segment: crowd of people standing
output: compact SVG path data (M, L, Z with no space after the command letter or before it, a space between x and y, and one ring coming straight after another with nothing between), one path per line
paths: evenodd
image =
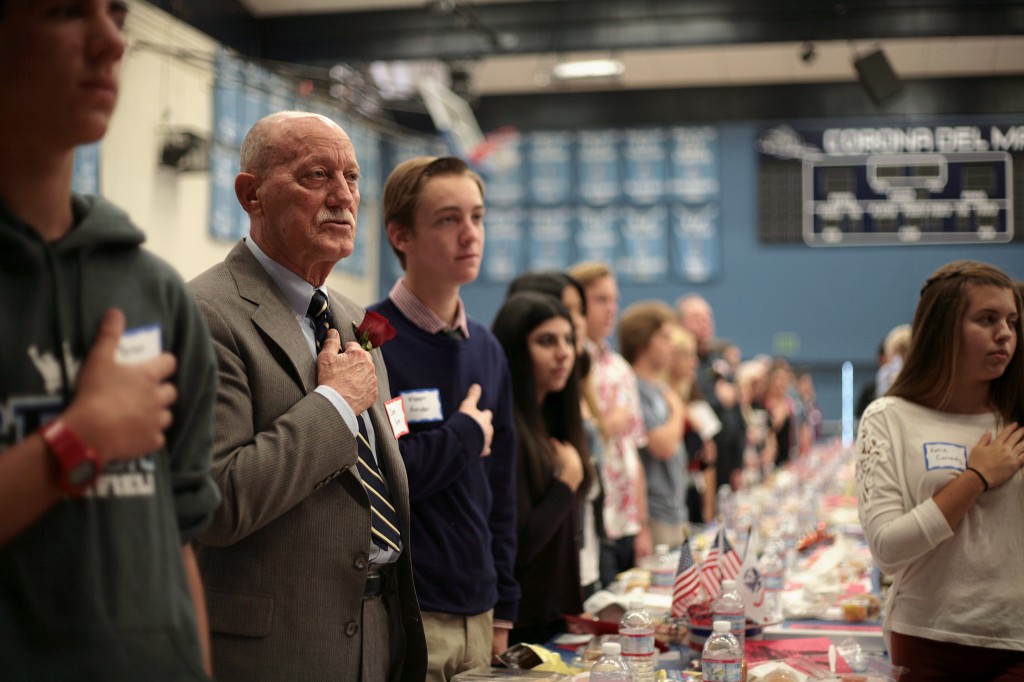
M515 642L546 642L586 598L661 545L679 545L691 524L714 521L719 487L739 488L803 454L821 432L812 383L778 358L743 359L737 346L717 340L713 310L701 296L638 302L619 313L617 277L608 263L579 263L566 272L525 273L515 280L490 329L469 316L459 290L477 278L484 249L485 186L479 175L457 157L416 157L396 166L384 185L383 208L388 241L404 271L386 296L366 310L327 285L327 275L356 248L360 176L353 142L336 122L316 114L280 111L258 121L245 136L234 190L251 228L221 262L188 283L141 246L144 236L116 206L70 192L74 147L102 139L116 102L126 5L115 0L64 3L0 0L0 77L19 96L0 99L0 303L10 351L0 356L0 678L16 680L443 680L491 661ZM1003 272L963 261L940 270L924 286L911 340L887 393L864 411L857 486L862 518L878 562L900 575L900 592L887 611L894 657L914 667L956 642L952 657L1020 675L1024 633L1012 572L993 576L998 557L1021 550L1019 535L1005 519L1020 516L1024 445L1020 293ZM944 567L965 566L970 585L949 570L921 568L930 555Z

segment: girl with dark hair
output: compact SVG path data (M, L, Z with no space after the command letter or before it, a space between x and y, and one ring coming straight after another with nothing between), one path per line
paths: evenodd
M602 587L600 579L600 549L606 538L603 521L604 496L600 473L601 460L605 447L604 429L598 404L590 381L591 359L584 346L587 335L587 313L585 293L581 284L568 274L558 271L525 272L514 279L509 287L508 295L522 291L534 291L546 294L561 301L571 315L576 342L576 359L575 370L579 380L581 399L580 405L588 453L581 452L585 459L593 462L595 474L589 488L582 491L585 502L581 507L580 576L584 599L588 598Z
M507 355L512 380L518 449L517 466L517 508L518 542L515 574L522 592L518 619L510 635L510 643L524 642L543 643L562 629L562 614L582 612L579 566L579 506L595 475L588 458L580 408L579 380L575 372L575 337L570 316L562 302L548 295L535 292L522 292L511 295L497 314L492 330Z
M940 268L925 282L914 317L910 349L904 366L889 391L865 410L858 435L857 486L859 516L876 563L894 579L885 609L884 630L893 662L910 669L900 680L1024 680L1024 537L1019 524L1024 514L1024 426L1024 350L1022 346L1021 298L1012 281L996 267L972 261L956 261Z
M577 360L581 377L587 377L590 368L589 355L583 352L586 335L586 299L582 285L568 274L558 271L525 272L514 279L508 288L508 295L523 291L534 291L546 294L561 301L570 314L576 336Z

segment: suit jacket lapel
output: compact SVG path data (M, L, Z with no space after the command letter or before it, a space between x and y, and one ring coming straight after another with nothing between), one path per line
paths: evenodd
M239 242L228 255L225 262L235 279L240 297L255 304L256 308L251 316L253 324L269 342L276 345L288 363L281 363L307 394L316 387L316 364L311 357L307 341L295 321L293 312L270 277L245 245Z

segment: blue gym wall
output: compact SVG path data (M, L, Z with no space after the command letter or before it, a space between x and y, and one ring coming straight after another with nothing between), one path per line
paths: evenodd
M778 332L796 332L800 341L799 352L788 360L795 366L806 365L812 369L822 413L827 421L840 419L840 367L845 360L854 363L854 395L874 370L877 344L894 325L911 321L920 285L933 270L952 259L969 258L994 264L1018 279L1024 279L1024 245L1017 243L995 245L859 247L813 248L801 244L775 245L760 243L757 237L757 161L755 150L756 125L748 124L720 127L722 195L720 229L721 269L719 278L706 284L621 286L621 307L642 299L659 298L672 304L682 293L697 292L707 299L715 311L718 335L738 342L745 357L772 352L772 337ZM477 282L462 289L469 314L489 325L505 295L505 286ZM381 293L385 295L393 282L393 254L384 248Z

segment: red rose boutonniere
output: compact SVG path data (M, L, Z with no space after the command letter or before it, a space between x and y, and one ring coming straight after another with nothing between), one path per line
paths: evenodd
M359 344L364 350L369 351L396 337L396 332L385 317L375 312L368 311L360 324L353 323L353 328Z

